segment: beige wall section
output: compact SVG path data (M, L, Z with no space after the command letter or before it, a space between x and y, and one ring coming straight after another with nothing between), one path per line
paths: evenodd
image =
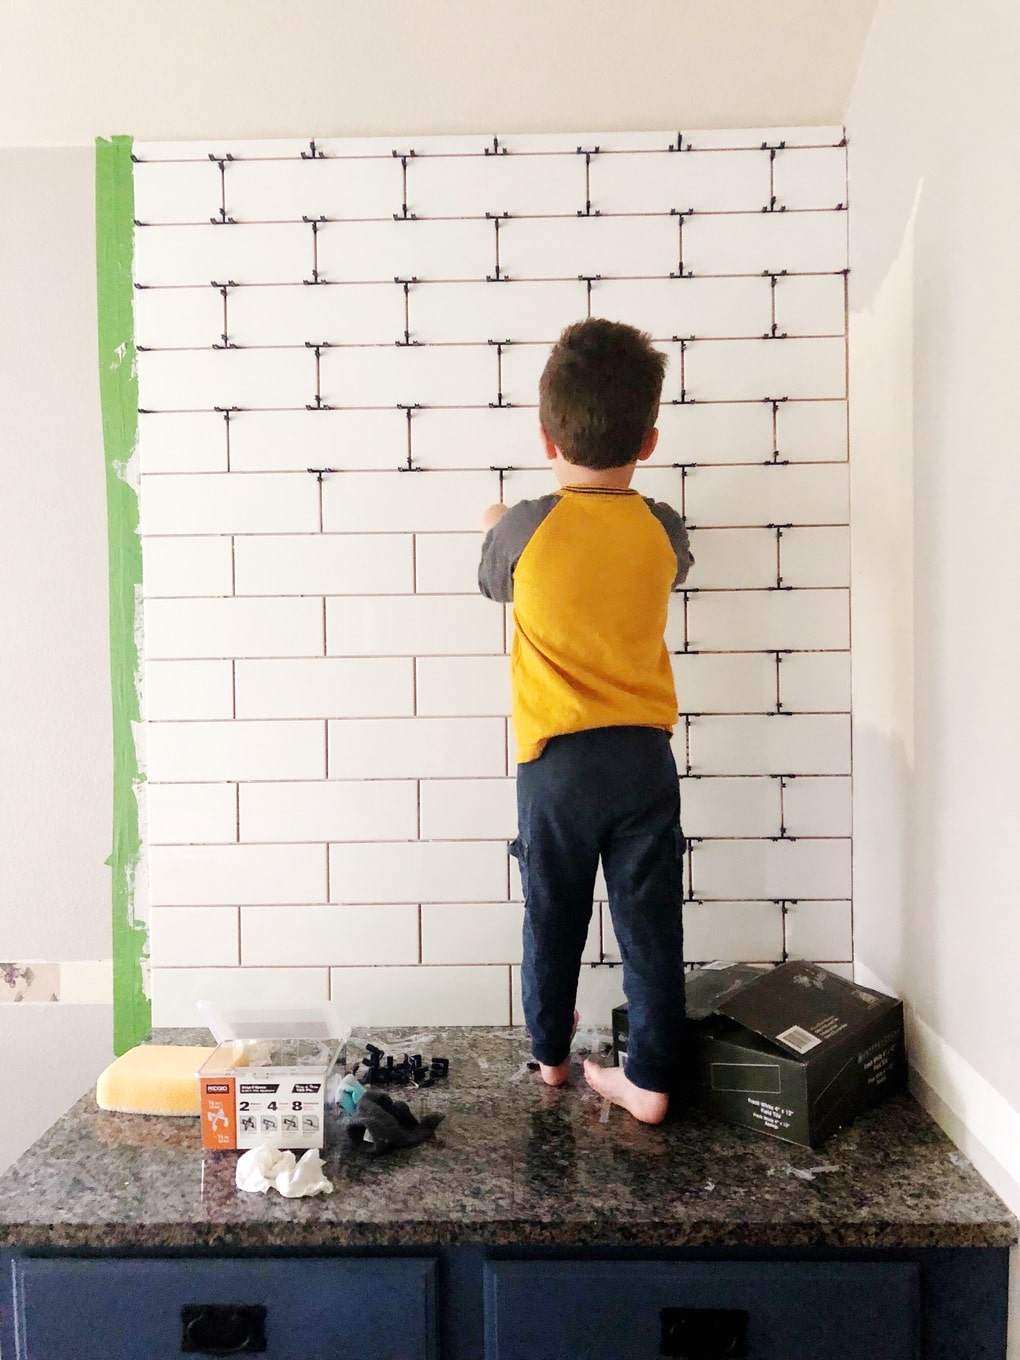
M96 361L93 156L91 149L0 150L0 640L0 847L0 958L18 960L100 959L110 957L110 876L104 862L111 849L112 750L111 745L106 507Z
M1016 222L1020 209L1016 141L1016 72L1020 63L1020 11L1013 0L977 0L966 8L917 0L881 0L849 111L852 329L858 354L869 340L873 356L854 371L855 646L864 639L875 658L888 647L884 673L865 678L868 655L857 652L855 781L856 956L873 974L901 992L920 1021L1016 1109L1020 1106L1018 959L1020 955L1018 793L1020 633L1016 623L1020 584L1020 463L1016 448L1017 362L1020 355L1020 273L1016 266ZM913 387L884 383L883 362L906 379L913 347ZM896 788L890 824L872 814L890 800L890 781ZM909 702L910 633L913 628L913 703ZM887 572L884 605L876 587ZM884 614L862 614L865 601Z
M92 6L76 0L9 0L0 19L0 127L11 144L74 144L119 131L144 139L479 132L765 126L840 123L876 0L639 0L633 4L612 0L437 0L415 5L405 0L305 0L298 6L271 0L179 0L171 5L145 0L105 0Z
M0 1049L4 1054L4 1117L0 1127L0 1174L82 1095L112 1058L112 1009L105 1005L68 1005L60 1004L0 1005Z

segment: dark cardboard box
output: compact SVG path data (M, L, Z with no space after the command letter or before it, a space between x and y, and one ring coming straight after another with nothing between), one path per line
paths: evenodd
M906 1085L902 1006L899 1001L857 985L813 963L791 962L772 968L746 964L710 966L694 970L687 978L687 1009L696 1095L703 1107L731 1121L804 1146L814 1147L855 1116ZM626 1007L613 1011L614 1051L626 1053Z

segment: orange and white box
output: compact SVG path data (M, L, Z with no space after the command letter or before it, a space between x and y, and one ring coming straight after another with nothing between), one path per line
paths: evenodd
M324 1144L325 1098L328 1079L340 1055L342 1043L332 1040L289 1038L228 1040L220 1044L199 1071L200 1100L203 1147L219 1150L263 1146L293 1149L321 1148Z

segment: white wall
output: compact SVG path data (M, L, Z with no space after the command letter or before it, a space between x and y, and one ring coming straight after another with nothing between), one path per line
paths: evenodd
M269 0L185 0L171 8L144 0L111 0L86 8L71 0L13 0L0 11L0 547L3 558L0 754L0 956L35 959L108 958L111 757L104 486L95 351L92 139L119 131L147 138L382 133L829 124L841 121L875 0L782 0L765 8L754 0L644 0L637 12L603 0L522 0L510 11L487 0L438 0L427 6L310 0L298 12ZM72 1087L85 1088L101 1061L71 1054L62 1059ZM45 1024L35 1007L12 1025L30 1046ZM44 1081L36 1059L19 1069L27 1083ZM21 1148L3 1143L0 1162Z
M491 0L438 0L418 5L392 0L306 0L299 7L266 0L181 0L172 6L148 0L106 0L95 6L72 0L9 0L0 19L0 128L10 144L74 144L119 131L143 138L334 136L358 134L671 128L840 123L875 0L712 0L644 0L627 6L611 0L518 0L510 7Z
M1020 57L1020 12L1010 0L981 0L966 9L907 0L882 0L850 105L852 417L857 468L853 486L856 679L855 956L868 972L905 996L910 1014L914 1058L926 1082L1015 1179L1020 1179L1020 1064L1017 1059L1020 850L1016 762L1020 741L1020 635L1015 624L1020 578L1015 392L1020 336L1020 275L1016 267L1017 175L1015 74Z

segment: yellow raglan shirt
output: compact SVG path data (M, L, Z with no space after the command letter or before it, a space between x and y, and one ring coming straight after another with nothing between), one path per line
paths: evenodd
M552 736L609 726L649 726L671 731L678 717L672 670L664 639L669 595L685 579L692 560L683 520L671 507L644 498L635 491L570 485L553 494L513 506L485 538L479 572L479 589L490 598L513 603L514 631L511 653L512 713L519 763L536 759Z

